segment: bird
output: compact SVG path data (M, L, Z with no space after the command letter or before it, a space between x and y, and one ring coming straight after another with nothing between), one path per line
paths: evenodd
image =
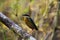
M23 15L23 19L26 24L30 29L35 30L33 29L37 30L38 30L38 29L31 17L27 14L23 14L22 17Z

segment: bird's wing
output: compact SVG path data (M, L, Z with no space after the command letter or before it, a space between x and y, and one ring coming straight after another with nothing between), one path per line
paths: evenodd
M31 18L28 18L29 22L32 22L30 23L33 28L34 26L34 29L38 30L38 29L34 22Z

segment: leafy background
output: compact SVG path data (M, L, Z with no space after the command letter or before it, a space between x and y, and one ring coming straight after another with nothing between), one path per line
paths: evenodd
M52 37L53 37L53 31L54 31L55 26L58 25L56 23L57 8L59 7L57 6L57 0L0 0L0 11L3 12L6 16L9 17L11 20L13 20L15 23L17 23L18 25L21 25L24 30L26 30L29 34L32 34L32 36L34 36L37 40L44 40L44 39L47 39L47 40L52 40ZM12 30L9 30L2 22L0 22L0 40L18 40L19 36L17 35ZM40 33L38 33L36 31L35 32L31 33L32 30L30 28L28 28L28 26L22 21L21 17L23 14L27 14L27 13L30 14L30 17L33 19L34 22L34 21L38 28L39 28ZM54 18L53 20L52 18ZM50 34L52 34L50 35ZM49 36L48 35L49 35ZM47 36L48 36L48 37ZM20 40L21 40L21 39Z

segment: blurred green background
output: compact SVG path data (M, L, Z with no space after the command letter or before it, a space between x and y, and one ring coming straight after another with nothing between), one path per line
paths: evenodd
M28 32L28 33L33 35L34 36L35 35L35 38L38 40L44 40L45 39L47 35L50 35L48 34L52 32L52 34L46 39L51 40L52 40L53 34L54 29L56 25L56 20L57 10L58 6L56 5L58 5L57 0L0 0L0 12L3 12L6 16L12 20L17 24L22 26L22 28ZM6 27L1 21L0 24L0 40L18 40L19 36L14 33L13 31L8 28L7 29L7 25ZM32 30L29 28L28 27L22 20L21 18L23 14L29 14L30 16L33 20L41 32L39 33L37 33L39 35L36 35L36 33L36 32L31 33ZM21 39L20 38L20 40L21 40ZM24 40L25 40L25 39L24 38Z

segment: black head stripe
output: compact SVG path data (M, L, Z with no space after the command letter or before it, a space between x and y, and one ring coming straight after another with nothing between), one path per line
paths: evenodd
M25 15L21 15L24 16L30 16L27 14L23 14Z

